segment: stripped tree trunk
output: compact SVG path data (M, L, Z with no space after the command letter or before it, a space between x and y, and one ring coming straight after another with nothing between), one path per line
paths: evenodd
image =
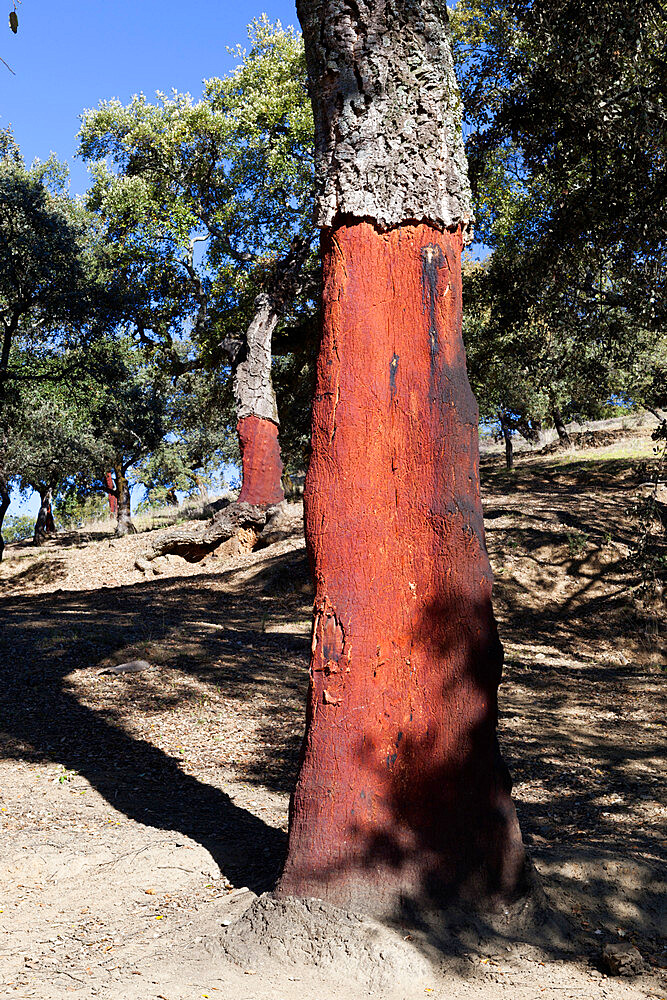
M256 296L253 317L246 332L245 339L234 359L234 392L237 405L237 428L242 459L242 487L238 502L246 502L259 506L272 506L284 500L282 481L283 468L278 437L279 420L271 375L272 338L286 303L295 293L299 284L301 272L310 250L310 242L296 237L287 255L274 268L272 273L266 280L267 290Z
M118 505L115 493L116 489L111 472L107 472L104 477L104 483L107 490L110 514L113 518L117 516Z
M131 519L131 506L129 485L125 475L125 470L119 465L113 467L116 481L117 501L117 524L115 532L116 536L121 537L129 533L135 533L136 529Z
M278 438L278 414L271 376L271 341L279 316L271 296L262 292L256 299L254 316L247 330L242 359L236 364L234 376L234 390L237 406L237 425L242 461L242 487L238 501L258 505L273 505L283 501L282 473L283 469Z
M479 490L477 410L467 379L461 332L461 252L469 215L469 198L444 4L440 0L300 1L299 14L304 32L315 114L324 273L323 328L313 415L312 456L305 489L306 535L316 591L306 729L299 777L291 805L288 855L277 894L318 897L369 913L394 914L407 904L442 904L456 897L490 908L522 891L526 863L506 770L496 743L497 690L503 656L491 607L492 577L486 550Z

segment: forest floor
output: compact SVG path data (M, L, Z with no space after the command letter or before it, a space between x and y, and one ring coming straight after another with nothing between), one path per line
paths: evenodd
M571 928L574 952L534 952L527 940L508 940L505 947L432 967L432 976L396 993L345 981L345 968L323 971L305 963L269 968L233 965L215 945L221 931L274 882L283 858L288 804L303 726L312 599L303 542L299 536L228 561L210 557L197 567L171 556L161 576L146 577L133 566L147 535L115 540L104 530L63 534L37 551L27 544L9 545L0 572L0 830L0 996L59 999L73 994L105 1000L265 1000L375 996L544 1000L667 997L664 942L665 894L665 608L643 607L634 599L635 574L628 560L634 529L629 512L637 489L636 460L650 453L650 441L636 439L601 449L519 457L514 474L504 472L495 457L482 463L488 547L496 576L495 605L507 657L501 696L501 745L512 771L521 828L551 904ZM645 973L633 980L606 976L598 963L602 943L634 941L645 960ZM134 675L103 673L104 668L140 657L154 668Z

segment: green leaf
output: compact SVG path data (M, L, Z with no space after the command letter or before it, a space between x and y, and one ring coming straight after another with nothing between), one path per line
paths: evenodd
M12 10L9 15L9 24L11 29L14 34L16 34L18 30L18 18L16 10Z

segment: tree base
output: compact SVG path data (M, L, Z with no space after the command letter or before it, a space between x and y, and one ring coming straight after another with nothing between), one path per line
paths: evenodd
M562 956L576 949L566 924L554 919L535 877L533 891L520 902L491 917L458 906L444 914L436 909L383 921L312 898L301 899L265 894L255 899L242 915L221 934L219 944L225 956L240 966L269 974L275 967L317 970L318 974L377 993L404 990L407 996L423 995L424 987L433 987L439 974L458 975L468 979L479 969L479 957L500 952L506 961L544 960L556 952Z
M241 452L243 477L239 503L245 502L257 506L271 506L281 503L285 498L281 480L283 468L278 437L278 427L273 421L252 415L238 420L237 429Z

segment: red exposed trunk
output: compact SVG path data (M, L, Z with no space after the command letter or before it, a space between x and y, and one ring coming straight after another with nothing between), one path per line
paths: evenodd
M243 501L256 505L271 505L279 503L285 498L281 480L283 469L278 438L278 427L273 421L252 415L241 418L237 425L242 458L243 478L239 502Z
M524 856L507 773L498 752L495 731L502 652L491 607L492 578L485 546L478 473L477 409L468 384L461 334L460 235L420 224L380 231L367 221L324 232L323 332L313 416L313 450L305 490L307 540L316 589L309 700L301 770L292 802L288 858L277 893L320 898L367 912L393 913L409 900L417 904L472 897L487 904L510 898L521 886Z
M117 499L114 492L115 490L112 474L109 472L105 474L104 479L105 486L108 492L108 498L110 513L112 517L116 517L118 508Z

